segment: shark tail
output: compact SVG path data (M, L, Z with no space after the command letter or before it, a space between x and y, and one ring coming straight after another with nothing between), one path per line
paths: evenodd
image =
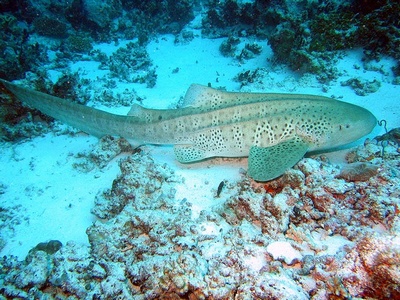
M1 79L0 80L0 88L1 92L6 93L16 98L31 107L39 110L43 113L47 115L90 134L99 137L107 135L119 135L121 124L126 122L126 116L116 115L80 104L74 103L66 99L60 98L36 91L25 88Z

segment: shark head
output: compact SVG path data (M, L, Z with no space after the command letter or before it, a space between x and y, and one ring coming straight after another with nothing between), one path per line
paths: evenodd
M336 148L353 142L368 134L373 130L377 123L377 119L371 112L364 108L349 103L336 101L334 109L333 107L331 113L330 131L325 138L325 142L320 146L318 150L332 148Z
M367 110L358 106L336 100L332 101L326 99L321 103L315 103L301 112L301 120L296 127L294 135L274 145L267 147L262 147L255 145L250 148L248 174L257 181L267 181L275 178L283 174L287 168L292 166L303 157L304 154L309 151L317 151L336 148L348 144L357 140L371 132L376 125L377 121L373 114Z

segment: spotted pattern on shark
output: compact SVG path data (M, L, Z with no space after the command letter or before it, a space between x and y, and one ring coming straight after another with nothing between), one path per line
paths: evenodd
M248 175L258 181L268 181L281 175L300 160L308 151L323 150L334 148L350 143L371 132L378 122L373 114L364 108L348 103L321 96L301 94L267 93L247 93L227 92L192 83L186 94L181 109L149 109L135 104L126 116L113 114L25 88L1 79L0 88L5 92L11 92L21 101L59 120L96 136L113 135L124 137L135 146L146 144L173 144L177 160L182 163L189 163L213 157L248 157Z

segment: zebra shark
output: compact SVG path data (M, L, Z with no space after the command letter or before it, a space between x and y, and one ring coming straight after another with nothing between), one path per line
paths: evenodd
M185 95L182 108L174 109L151 109L135 104L127 115L117 115L29 89L1 80L1 89L12 94L21 101L52 117L88 133L100 137L107 135L121 136L126 139L134 146L146 144L173 144L176 158L180 163L189 163L212 157L248 157L248 175L256 181L268 181L278 177L294 165L309 151L320 151L338 147L352 142L371 132L377 123L375 116L363 107L321 96L301 94L227 92L196 84L191 85Z

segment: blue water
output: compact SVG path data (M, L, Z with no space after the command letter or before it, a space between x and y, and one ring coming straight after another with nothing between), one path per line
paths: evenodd
M194 83L234 92L290 93L322 95L365 107L386 124L342 150L306 157L276 180L260 184L246 176L247 158L215 158L192 164L181 164L175 160L172 146L143 145L139 151L129 148L117 137L100 140L59 122L11 98L3 88L1 93L0 194L0 295L5 299L290 299L368 298L393 299L400 298L398 265L399 261L399 137L396 128L400 127L398 88L400 82L398 4L391 1L299 1L91 1L36 1L0 2L1 50L0 77L26 87L112 113L126 115L134 104L160 109L181 107L186 90Z

